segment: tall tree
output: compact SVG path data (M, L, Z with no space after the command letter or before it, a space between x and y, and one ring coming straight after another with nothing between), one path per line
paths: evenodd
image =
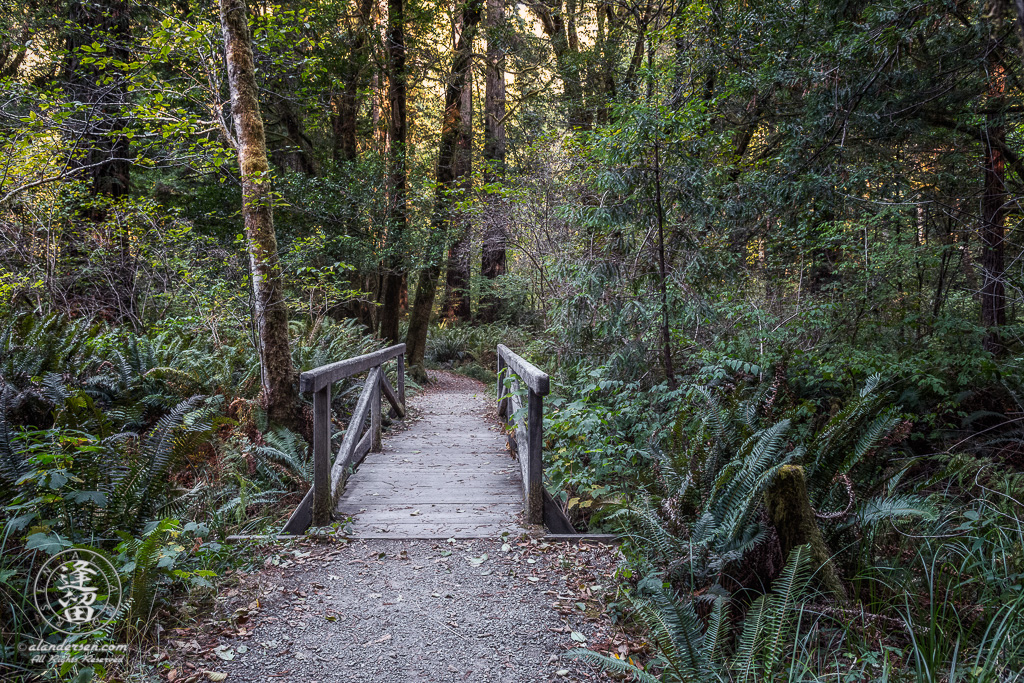
M388 0L387 50L388 54L388 96L391 112L389 128L390 154L387 236L388 252L382 287L382 307L380 319L380 336L396 344L399 338L399 323L404 275L403 241L407 222L406 190L407 170L406 164L407 122L407 87L404 0Z
M486 0L487 51L485 69L484 139L483 145L484 179L489 185L503 178L505 173L506 137L505 125L506 109L505 64L507 43L504 0ZM499 197L495 194L488 194L483 213L483 236L481 274L486 281L479 308L481 320L493 322L500 312L501 304L490 286L497 277L504 274L506 269L506 233L501 210Z
M1004 67L993 58L990 64L991 81L989 86L990 112L986 116L986 127L983 144L984 148L983 170L984 180L981 230L983 283L981 293L982 324L985 328L984 348L995 354L1003 353L1004 346L1001 336L1001 328L1006 324L1005 275L1005 246L1004 223L1006 210L1005 161L1003 150L1006 145L1006 131L1002 120L1005 103L1006 76ZM989 53L994 56L996 52L994 48Z
M562 82L568 117L567 123L569 128L590 129L593 119L585 106L583 83L580 72L580 57L578 40L575 29L575 3L569 0L568 8L563 9L562 0L529 0L528 5L533 11L541 23L544 33L550 38L555 60L556 70ZM566 12L570 17L566 22Z
M283 295L283 286L273 219L271 179L264 128L259 106L251 40L248 28L245 0L220 0L220 17L223 33L236 147L242 183L242 214L244 222L253 292L253 314L260 364L263 400L270 420L297 428L301 416L297 391L297 376L292 363L288 333L288 317Z
M431 223L432 231L427 246L426 265L419 273L413 307L411 312L406 343L408 364L413 375L421 381L427 379L422 366L429 323L433 308L443 255L443 248L452 223L457 213L454 206L458 193L459 176L455 174L460 168L459 142L465 134L461 109L464 90L472 63L472 44L480 19L483 0L468 0L462 11L463 28L455 45L450 75L446 84L443 116L436 172L436 185Z
M369 55L369 34L372 24L373 0L358 0L356 24L351 30L348 42L350 48L341 66L341 90L332 96L335 112L332 118L333 154L336 161L355 161L357 157L357 120L362 94L370 84L370 75L366 67Z
M468 321L471 316L470 283L471 272L470 253L472 223L465 214L460 213L452 223L456 234L449 247L446 274L446 294L443 314L446 318ZM453 176L461 179L462 198L467 197L472 185L472 141L473 137L472 120L472 78L467 78L463 91L460 107L461 125L456 145Z
M75 127L75 136L85 148L81 166L91 180L93 194L116 198L126 195L130 188L130 142L123 132L126 123L123 112L128 96L124 77L112 63L99 66L89 46L102 40L103 54L123 63L129 62L130 28L129 4L124 0L76 0L69 5L69 24L64 82L69 98L82 106ZM102 219L102 215L93 215L97 219Z

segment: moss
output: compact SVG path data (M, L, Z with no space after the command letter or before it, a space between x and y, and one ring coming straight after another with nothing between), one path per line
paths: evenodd
M823 586L842 600L848 598L831 559L831 554L823 539L808 498L804 471L801 466L787 465L782 467L767 492L767 506L770 518L777 531L784 557L788 557L791 550L800 545L809 544L815 561L819 568L817 574Z

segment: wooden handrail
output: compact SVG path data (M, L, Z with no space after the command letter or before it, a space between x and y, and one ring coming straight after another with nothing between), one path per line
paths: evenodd
M403 356L405 352L405 344L399 344L371 353L325 365L302 373L300 377L300 392L315 392L330 384L380 365L392 358ZM399 384L404 384L404 374L399 380Z
M506 346L498 343L497 350L500 364L502 359L514 374L519 376L531 390L540 396L546 396L549 392L549 376L532 364L513 352Z
M381 451L381 402L384 397L391 403L398 417L405 417L404 344L399 344L376 352L337 362L302 373L300 377L300 391L313 393L313 453L314 473L312 486L291 516L281 532L287 534L303 533L309 526L324 526L330 523L335 506L350 472L370 451L377 452ZM331 429L331 390L333 383L366 370L369 372L334 462L330 463ZM397 391L392 388L385 375L382 364L392 359L397 359ZM370 420L370 428L364 435L362 431L368 416Z
M502 344L497 348L498 365L497 396L499 403L499 415L504 417L508 426L515 422L515 435L510 441L515 450L520 463L524 490L524 506L527 523L542 525L545 521L544 509L543 462L543 396L549 393L549 376ZM516 418L522 407L522 400L519 394L519 379L528 387L526 420ZM506 375L511 377L510 388L505 386Z

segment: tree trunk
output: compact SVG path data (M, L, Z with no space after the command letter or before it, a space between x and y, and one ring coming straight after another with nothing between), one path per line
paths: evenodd
M541 22L543 30L550 39L555 57L556 69L563 85L564 97L567 104L568 128L588 130L591 126L592 122L584 100L583 86L580 76L579 54L571 48L576 42L574 17L572 17L572 31L567 30L561 0L533 0L529 5Z
M119 133L127 123L121 112L128 99L123 75L107 69L101 71L90 65L82 65L79 49L94 42L103 41L106 56L125 62L131 61L128 47L130 39L130 13L126 0L102 0L98 2L73 2L69 9L68 55L65 64L65 87L71 100L84 104L83 119L76 133L88 148L80 166L87 167L94 195L102 195L116 199L127 194L130 188L130 146L128 138ZM103 215L92 217L102 221ZM111 82L100 82L112 77Z
M809 544L814 559L820 568L818 574L822 584L839 599L845 601L848 596L831 561L831 554L825 544L817 524L808 496L803 468L795 465L785 465L780 469L766 495L766 499L769 516L778 534L783 557L788 557L791 550L800 545Z
M471 220L461 212L453 221L453 228L459 232L449 247L446 275L446 296L443 315L447 318L468 321L471 317L470 284L470 266ZM465 199L471 189L472 153L472 79L467 77L460 104L461 126L456 144L456 154L453 163L453 176L461 181L460 186L463 191L462 198Z
M486 0L486 18L488 42L485 79L484 141L483 150L485 181L490 184L502 179L505 173L506 137L504 119L506 114L505 99L505 15L504 0ZM492 323L501 312L501 302L491 289L494 279L506 272L506 244L505 227L501 213L500 198L496 195L488 195L483 213L483 238L481 274L485 281L479 308L481 320Z
M407 220L406 195L407 88L405 37L404 32L404 0L388 0L388 25L387 38L388 60L388 94L391 111L389 134L391 152L389 178L389 207L386 267L384 277L380 323L380 336L391 343L398 343L401 293L404 273L403 241Z
M271 155L276 165L307 176L314 177L319 175L320 170L315 155L312 143L303 130L300 118L293 108L291 102L285 97L281 96L276 98L272 106L276 111L280 125L285 129L285 144L272 150Z
M82 169L79 178L89 181L92 196L116 201L130 191L131 147L129 139L121 132L130 124L123 110L129 103L126 77L112 64L103 69L82 62L82 47L101 42L106 57L126 63L130 62L130 9L126 0L98 0L94 2L72 2L69 7L69 21L66 36L67 55L64 64L64 86L69 100L82 107L66 124L72 132L74 156L68 167ZM105 264L110 288L94 291L92 283L76 282L75 289L84 284L84 291L77 291L83 298L94 304L98 302L104 316L115 320L137 322L135 294L136 261L128 229L113 222L106 236L113 255ZM91 222L100 223L107 221L109 205L105 202L90 202L78 214ZM69 245L65 255L74 263L80 258L90 258L75 245Z
M983 344L985 350L1000 356L1005 350L1001 329L1006 324L1005 273L1004 253L1005 249L1004 226L1006 198L1005 179L1005 159L1001 149L1005 146L1006 135L1001 113L989 113L987 117L986 139L984 153L984 190L982 200L982 221L981 230L983 282L981 292L982 325L986 328ZM1001 108L1004 102L1005 74L1001 65L992 64L993 80L990 90L992 108Z
M340 92L334 96L335 114L332 120L333 144L333 155L336 162L355 161L357 157L357 117L360 104L360 93L371 83L365 66L367 61L368 33L371 22L373 0L360 0L358 10L359 14L354 38L351 39L351 50L341 70L342 87Z
M445 90L445 105L439 146L431 237L427 245L426 261L428 265L420 271L407 336L407 368L417 381L426 381L426 375L422 367L429 322L434 302L444 244L454 216L453 204L457 198L459 142L463 134L463 121L461 107L463 90L468 79L472 58L472 43L479 22L483 0L470 0L463 9L463 29L456 43L450 77Z
M297 376L292 364L288 331L288 318L283 296L283 286L273 222L271 180L264 129L259 107L253 58L244 0L220 0L220 16L224 37L225 53L243 195L242 210L247 242L254 299L253 312L260 363L263 402L270 420L294 428L300 427L301 412L297 392Z

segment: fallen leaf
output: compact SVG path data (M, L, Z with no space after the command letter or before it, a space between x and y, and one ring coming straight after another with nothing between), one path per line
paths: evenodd
M214 654L221 659L227 661L232 661L235 657L235 652L225 645L220 645L214 648Z
M572 631L571 636L572 640L582 643L586 642L587 638L584 634L578 631Z
M205 671L207 678L211 681L217 683L227 680L227 673L209 671Z

